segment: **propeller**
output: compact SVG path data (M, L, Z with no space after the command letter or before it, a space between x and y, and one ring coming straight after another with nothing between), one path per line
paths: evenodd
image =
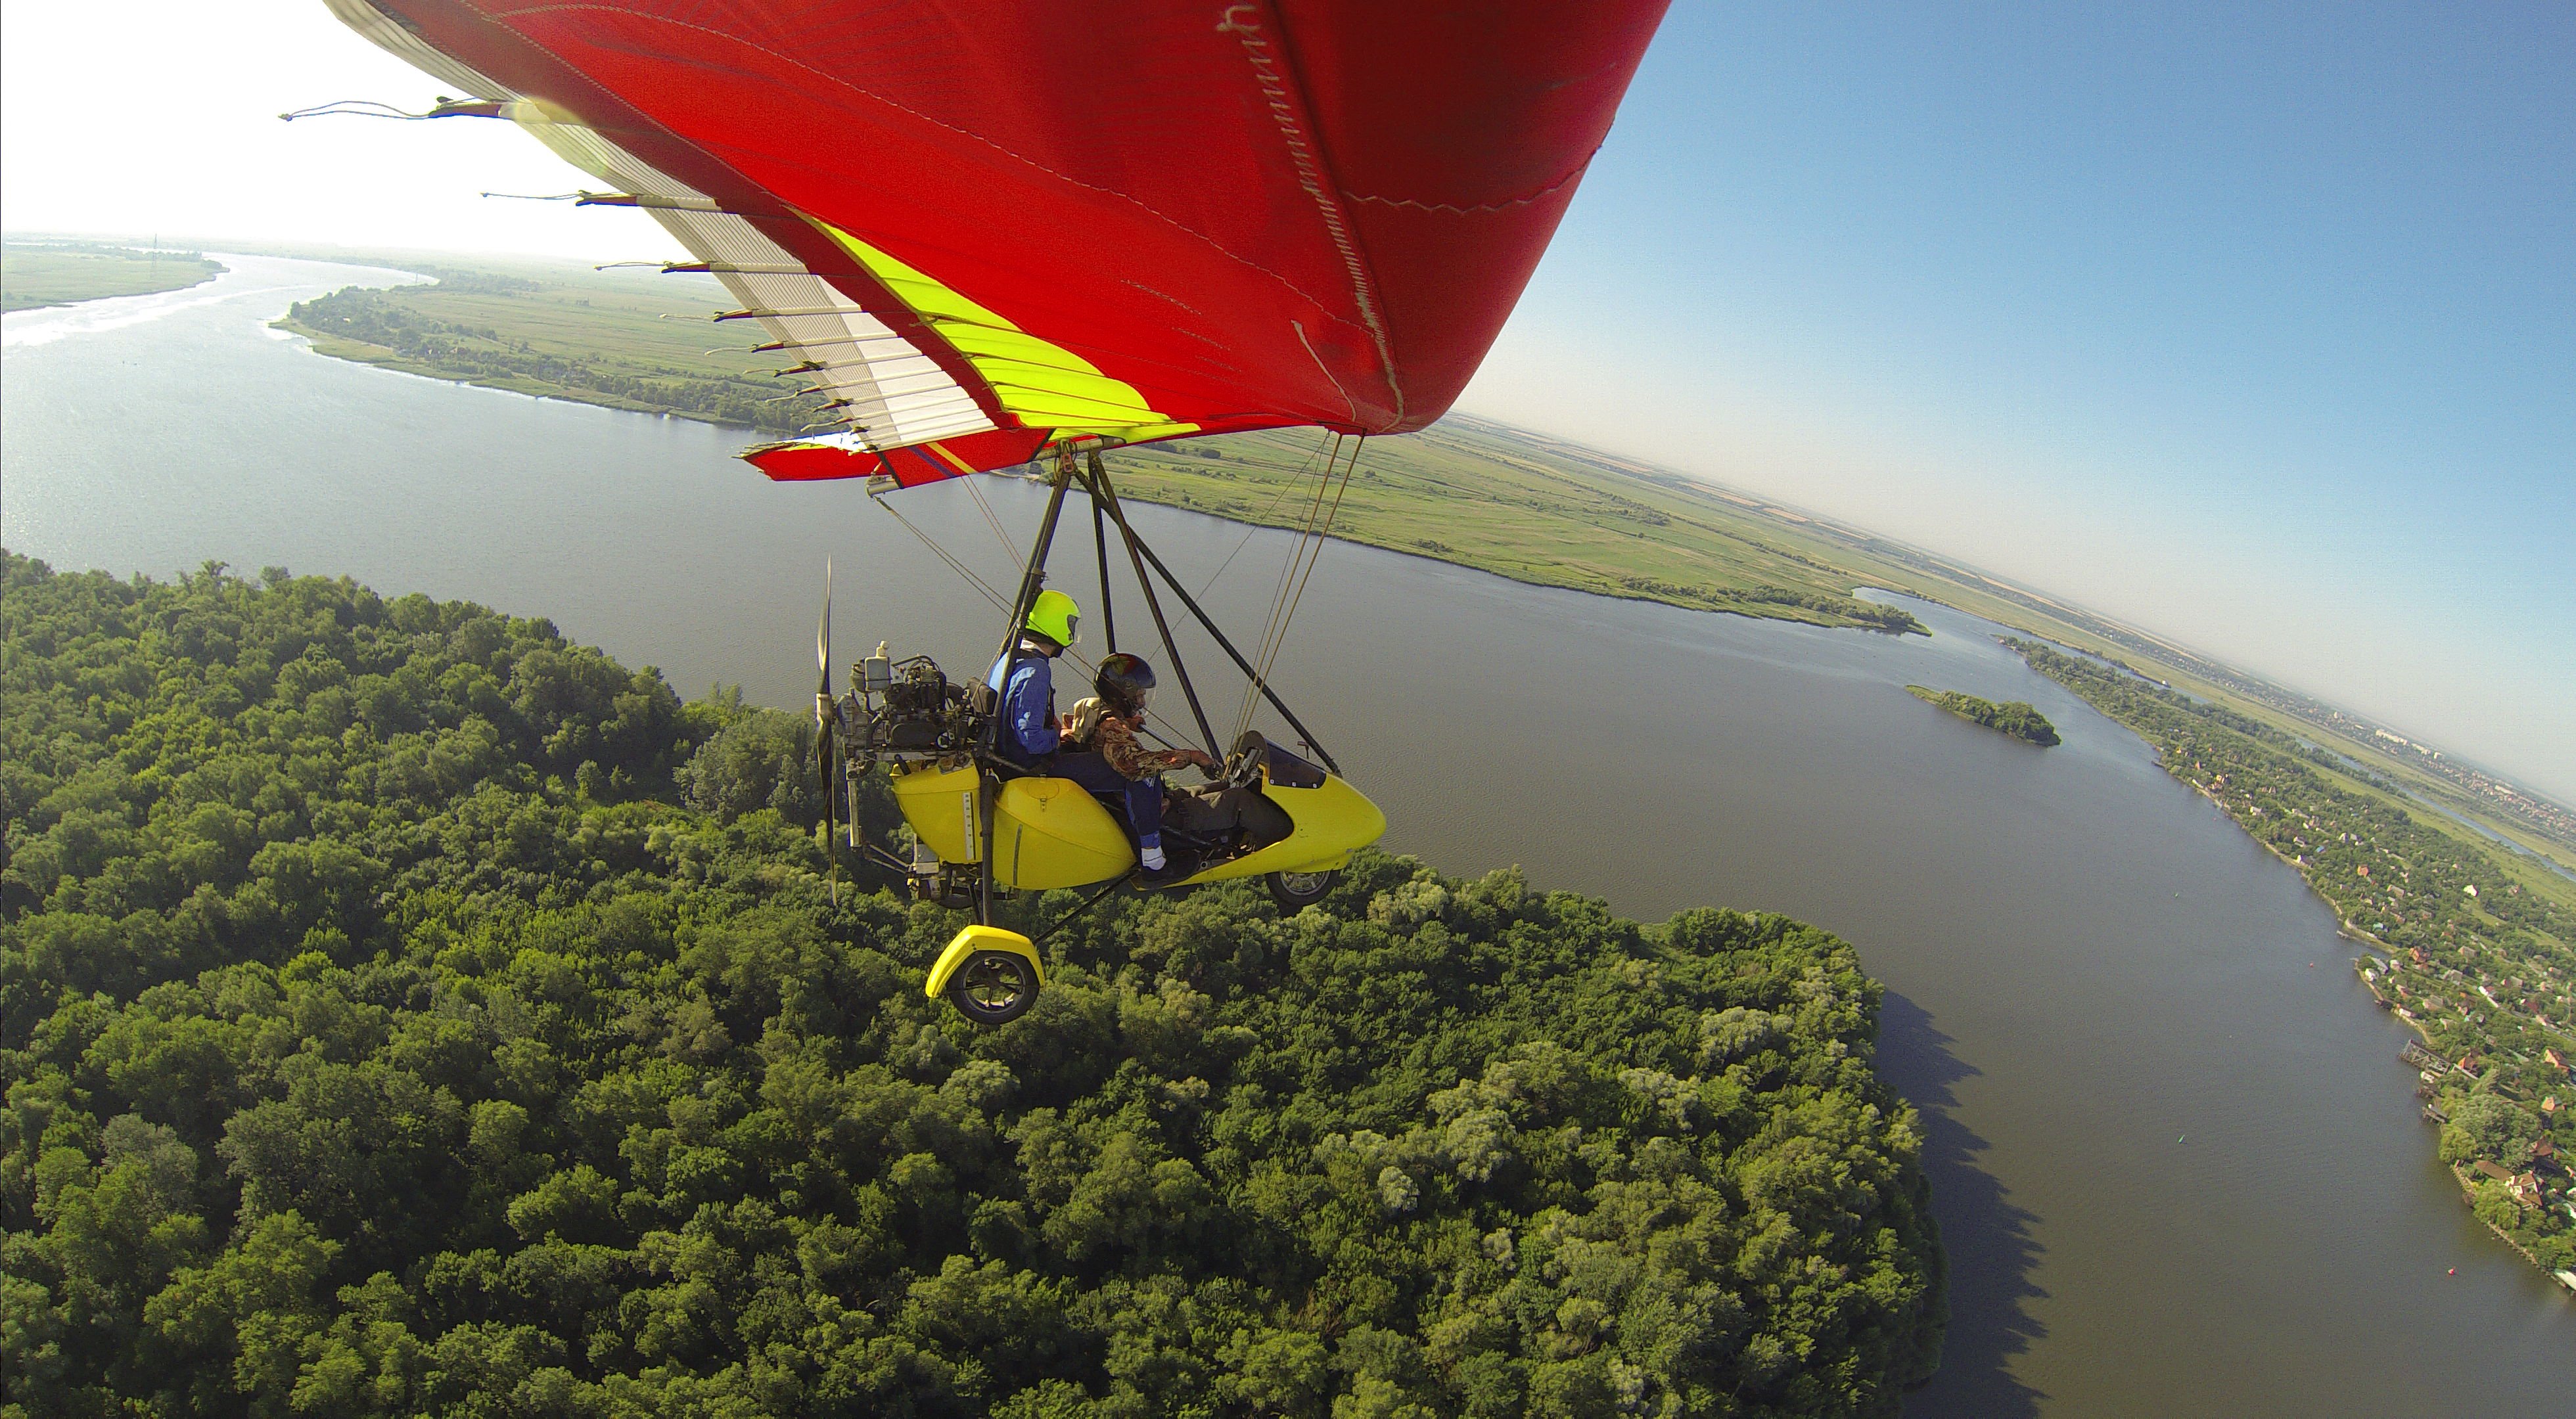
M821 702L830 698L830 657L832 578L832 563L827 554L826 585L817 637L818 687L818 716L822 715Z

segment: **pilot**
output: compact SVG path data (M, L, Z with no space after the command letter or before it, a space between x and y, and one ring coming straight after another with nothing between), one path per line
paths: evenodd
M1219 767L1213 758L1197 749L1146 750L1136 740L1156 678L1149 664L1134 654L1112 653L1101 661L1094 678L1095 697L1078 701L1064 738L1072 747L1058 753L1047 770L1098 793L1123 793L1128 807L1128 826L1135 839L1140 863L1147 876L1161 876L1171 869L1160 842L1163 803L1162 772L1191 765L1213 773Z
M986 683L997 695L995 750L1003 759L1029 773L1047 772L1046 762L1060 744L1060 723L1054 709L1051 662L1076 641L1080 608L1069 595L1048 589L1037 596L1015 647L995 663Z

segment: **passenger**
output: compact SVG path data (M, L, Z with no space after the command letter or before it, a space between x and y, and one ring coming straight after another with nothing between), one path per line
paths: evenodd
M987 683L997 696L995 751L1008 762L1030 773L1046 772L1045 762L1060 746L1060 724L1053 703L1051 661L1076 642L1080 609L1069 595L1049 589L1036 598L1016 646L994 664Z
M1077 703L1067 739L1081 751L1059 752L1048 770L1099 793L1124 793L1129 829L1136 843L1140 865L1149 876L1164 875L1171 867L1160 842L1163 801L1162 772L1191 765L1212 772L1219 767L1213 758L1197 749L1147 750L1136 739L1156 677L1147 662L1132 654L1114 653L1102 659L1093 681L1097 696Z

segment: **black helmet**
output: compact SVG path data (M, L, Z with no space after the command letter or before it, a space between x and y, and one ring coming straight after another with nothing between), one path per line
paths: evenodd
M1094 689L1100 697L1126 714L1133 714L1144 706L1146 695L1156 684L1155 675L1149 664L1136 655L1121 652L1108 655L1099 663L1094 679Z

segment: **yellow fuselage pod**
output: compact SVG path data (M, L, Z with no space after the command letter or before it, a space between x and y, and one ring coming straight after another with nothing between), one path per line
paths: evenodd
M1117 878L1136 864L1132 844L1117 820L1079 785L1058 777L1023 777L1004 783L995 809L993 880L1005 888L1038 889L1089 885ZM1258 851L1218 865L1187 880L1192 883L1248 878L1275 871L1316 872L1344 866L1353 851L1379 840L1388 824L1376 805L1341 778L1329 775L1320 786L1305 790L1264 782L1263 794L1288 814L1294 827L1290 836ZM917 837L945 863L970 864L980 861L980 833L974 816L977 772L971 767L896 771L892 782L898 804Z
M918 839L944 863L971 864L981 860L981 834L975 811L981 775L971 764L952 767L924 766L908 770L896 768L890 781L900 809Z
M1263 795L1286 812L1295 826L1290 836L1257 851L1220 864L1187 879L1192 883L1248 878L1272 872L1320 872L1345 866L1352 852L1378 841L1388 825L1383 812L1368 798L1339 777L1328 775L1318 787L1307 789L1284 787L1264 780Z
M1006 781L998 794L994 826L994 870L996 883L1012 888L1035 889L1080 886L1118 878L1137 862L1129 838L1109 812L1082 787L1068 778L1024 777Z

